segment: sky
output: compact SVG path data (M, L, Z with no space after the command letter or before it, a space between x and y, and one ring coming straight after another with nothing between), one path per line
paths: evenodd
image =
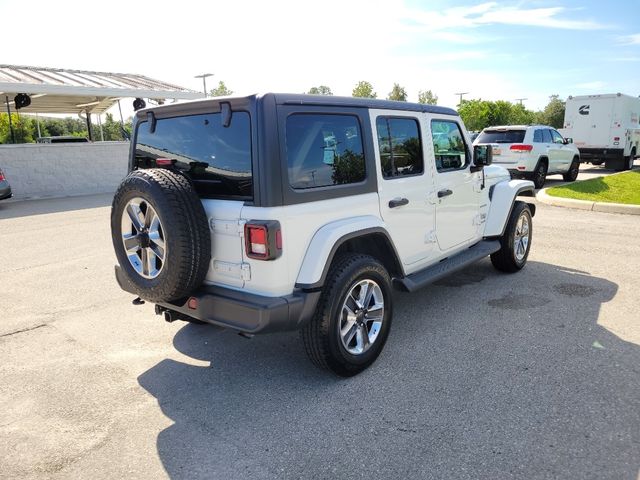
M418 91L431 89L438 97L440 105L455 107L459 102L458 92L467 92L464 99L507 100L523 99L525 107L535 110L544 108L551 94L566 96L602 93L640 94L640 0L545 0L490 2L461 0L422 1L328 0L313 3L300 0L171 1L47 2L0 0L1 32L4 39L0 63L141 74L201 91L203 82L193 76L209 72L208 89L221 80L238 95L269 91L302 93L317 85L328 85L335 95L349 95L359 80L371 82L380 99L386 97L396 81L408 91L410 101L417 101Z

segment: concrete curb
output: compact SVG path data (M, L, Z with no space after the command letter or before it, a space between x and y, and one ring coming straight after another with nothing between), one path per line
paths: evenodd
M587 201L551 196L546 193L545 189L541 189L536 195L536 199L540 202L554 206L577 209L601 212L636 215L640 215L640 205L635 205Z

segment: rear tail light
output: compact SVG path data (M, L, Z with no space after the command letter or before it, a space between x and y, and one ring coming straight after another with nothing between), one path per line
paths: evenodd
M528 152L532 151L533 147L533 145L525 144L515 144L510 146L510 150L515 151L524 152Z
M245 249L247 257L262 260L272 260L278 258L282 252L282 237L279 221L250 221L244 226L245 242Z
M155 161L156 165L159 166L170 166L174 164L176 162L172 159L164 158L156 158Z
M4 175L1 169L0 172L0 181L6 180L5 179Z

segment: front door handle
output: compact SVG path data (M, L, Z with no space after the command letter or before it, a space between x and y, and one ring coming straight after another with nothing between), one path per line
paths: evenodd
M395 198L391 200L388 202L389 208L394 208L406 205L410 202L407 198Z
M453 191L449 189L444 189L446 190L442 190L438 191L438 198L442 198L453 194Z

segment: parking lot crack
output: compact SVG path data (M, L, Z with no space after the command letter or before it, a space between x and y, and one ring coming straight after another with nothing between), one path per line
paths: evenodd
M6 337L26 332L34 330L43 327L47 325L46 323L42 323L31 327L26 328L3 334L0 334L0 338Z

